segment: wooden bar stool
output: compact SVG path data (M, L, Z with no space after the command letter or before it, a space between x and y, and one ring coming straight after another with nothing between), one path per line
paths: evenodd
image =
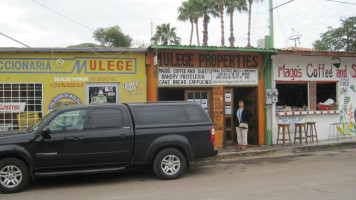
M316 142L318 143L318 140L316 126L316 122L306 122L307 126L307 137L309 137L312 144L314 142L314 138L316 138Z
M307 140L308 137L307 136L306 123L295 123L295 130L294 145L296 142L296 140L299 140L301 146L302 142L302 139L305 139L307 145L308 141ZM304 127L304 133L305 137L302 136L302 130ZM298 134L300 135L297 135Z
M291 144L290 128L290 124L278 124L278 132L277 145L279 141L283 141L283 146L285 146L286 136L286 130L288 131L289 141L290 146ZM279 139L280 134L283 134L283 139ZM282 133L281 131L282 128Z

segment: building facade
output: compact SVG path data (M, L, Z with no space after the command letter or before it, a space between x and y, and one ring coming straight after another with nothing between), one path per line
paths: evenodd
M18 48L14 49L0 49L0 130L8 130L25 129L34 124L51 110L61 106L75 104L109 103L130 102L142 102L146 101L146 74L145 61L146 49L140 49L27 49Z
M274 52L269 50L257 49L221 48L199 47L171 46L162 46L152 45L146 57L147 74L147 101L194 101L200 104L208 112L212 119L216 130L216 137L215 146L220 148L228 145L232 145L236 140L236 133L232 118L238 100L244 100L247 108L250 113L249 133L248 142L256 145L265 143L265 91L264 86L265 82L264 59Z
M277 137L277 123L290 123L292 132L294 132L294 123L299 122L316 122L316 126L319 139L329 139L329 133L333 134L335 131L347 135L354 135L356 131L354 125L355 121L356 89L355 91L356 81L356 53L338 52L293 51L285 50L280 50L276 56L273 56L272 81L273 87L278 90L278 102L273 105L272 125L273 127L273 143L276 143ZM338 128L334 125L339 123Z

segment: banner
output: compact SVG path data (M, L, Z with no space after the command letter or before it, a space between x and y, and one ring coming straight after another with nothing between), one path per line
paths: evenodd
M163 67L159 67L159 86L198 86L221 85L258 85L258 69L231 69L223 68L219 69L215 68L181 68Z
M17 114L17 118L19 123L20 129L26 129L26 128L36 124L39 122L39 117L37 112L29 112L25 113Z

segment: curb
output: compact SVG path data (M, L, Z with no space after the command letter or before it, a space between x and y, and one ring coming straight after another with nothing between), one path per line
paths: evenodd
M279 147L275 149L258 150L252 151L230 152L220 153L215 157L211 159L218 160L226 159L241 158L253 157L262 156L275 156L281 154L285 154L289 153L291 154L295 153L312 152L330 150L337 148L348 147L356 147L356 141L354 141L350 142L334 143L315 145L306 146L288 147Z

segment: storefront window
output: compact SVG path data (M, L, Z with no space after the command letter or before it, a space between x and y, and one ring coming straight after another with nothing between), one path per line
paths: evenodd
M338 106L336 100L336 82L310 82L308 83L278 83L276 86L279 92L279 98L276 109L277 112L282 112L303 111L307 110L308 105L310 110L337 110Z
M92 104L111 103L118 103L118 88L117 84L112 84L106 83L108 84L88 84L86 85L87 91L87 103Z
M184 101L185 99L185 89L183 88L160 88L158 89L159 93L158 100L161 101Z
M281 83L276 85L277 90L278 88L279 94L279 99L277 105L277 112L284 112L299 111L303 111L308 105L308 84L306 83Z
M331 82L333 83L317 83L316 86L316 95L318 106L317 108L320 110L337 110L338 108L336 101L336 82Z
M21 129L23 130L35 124L43 117L42 106L42 83L0 83L0 131L16 130Z
M328 101L326 100L331 99L335 101L336 101L336 83L334 82L332 83L317 83L317 101L318 103Z

